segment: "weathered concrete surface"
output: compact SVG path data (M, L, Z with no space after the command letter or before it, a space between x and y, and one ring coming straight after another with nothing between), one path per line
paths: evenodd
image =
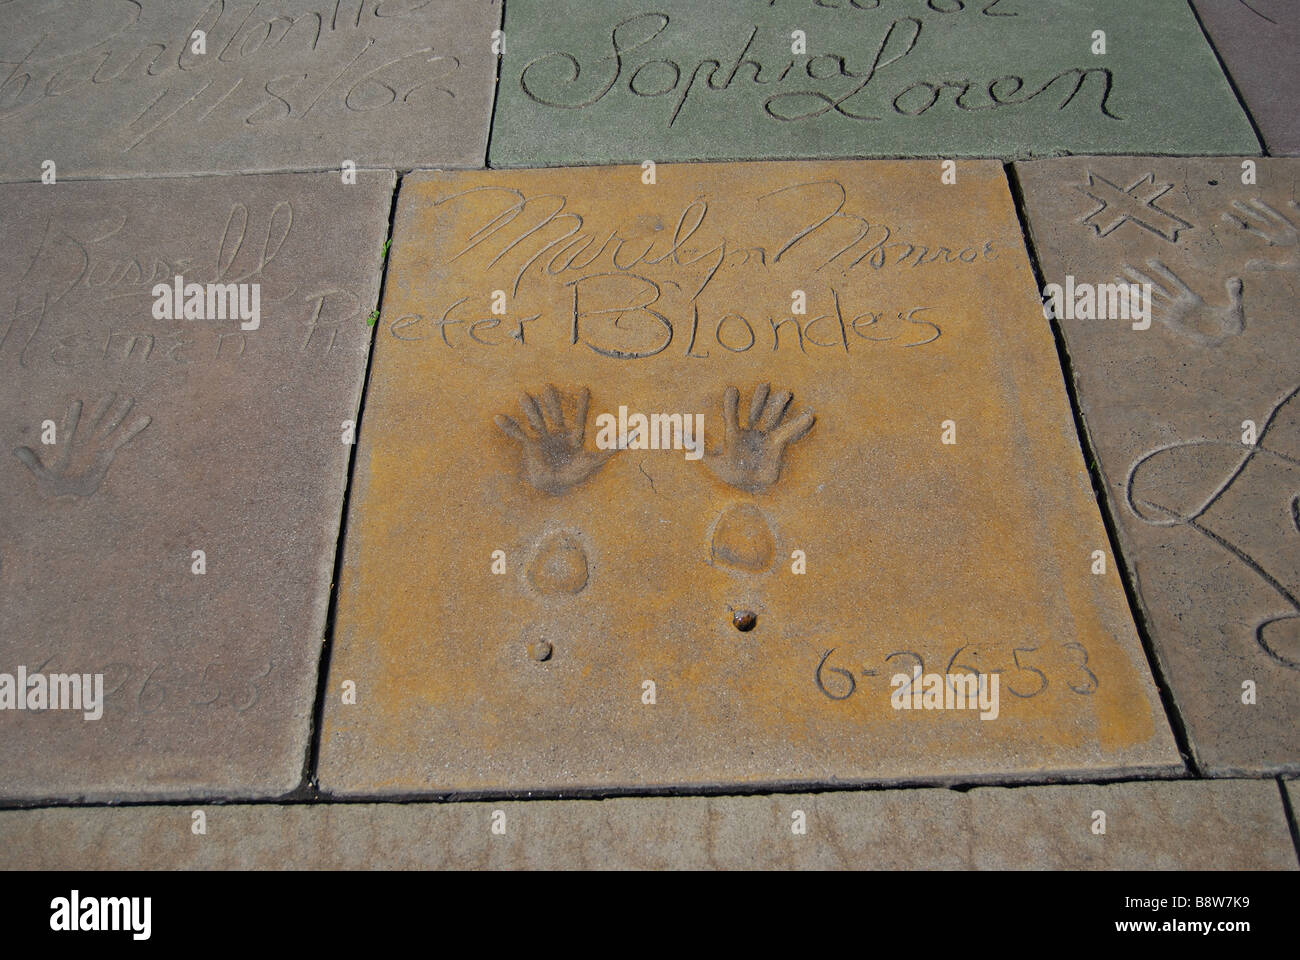
M502 5L496 0L111 0L90 4L76 0L43 0L37 4L4 3L0 19L0 180L39 180L44 160L54 161L58 177L216 172L221 173L340 169L347 160L361 167L482 166L496 78L490 33L499 26ZM205 32L203 53L197 53L195 31Z
M345 187L334 174L9 185L0 189L0 240L9 254L0 267L0 673L0 736L0 795L8 797L101 798L276 795L297 785L304 762L349 453L342 423L356 417L371 331L364 318L375 307L393 175L372 173ZM161 318L152 288L179 275L188 283L242 283L248 307L256 284L258 320ZM86 720L83 711L17 711L13 687L19 667L31 674L103 674L102 717ZM32 682L25 702L36 706L40 681Z
M1153 640L1199 762L1214 773L1300 771L1300 522L1295 498L1300 491L1300 349L1293 318L1300 258L1300 209L1294 200L1299 163L1283 160L1255 160L1257 183L1244 186L1242 160L1079 159L1018 164L1034 242L1048 283L1110 284L1115 278L1153 284L1150 329L1123 319L1061 318L1083 413Z
M693 160L878 156L1035 156L1062 153L1231 153L1259 151L1255 136L1185 0L988 0L946 4L914 0L873 4L835 0L733 0L703 5L685 0L609 0L512 0L506 12L507 43L491 145L493 166ZM1104 31L1105 53L1093 52L1096 31Z
M1078 446L1049 326L1042 317L1001 165L962 162L956 185L942 185L939 162L661 166L651 187L639 167L420 175L404 180L354 485L322 747L321 786L336 793L884 780L1181 768L1112 564L1094 576L1090 554L1107 542ZM999 713L892 709L891 679L924 664L924 673L999 673ZM685 449L599 449L599 417L620 412L702 417L706 455L697 460Z
M1300 119L1295 106L1300 98L1300 5L1284 0L1193 0L1197 13L1259 128L1271 154L1295 155L1300 152Z
M90 808L0 812L0 869L925 869L1119 869L1138 870L1297 869L1297 863L1276 783L1269 781L1188 781L977 789L964 794L940 789L752 797L637 798L584 801L444 804ZM195 809L202 810L206 834L194 834Z

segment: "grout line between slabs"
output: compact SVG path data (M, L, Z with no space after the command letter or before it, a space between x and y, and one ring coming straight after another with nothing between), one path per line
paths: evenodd
M1003 155L924 154L920 153L884 155L788 155L768 157L719 155L703 158L656 161L662 166L679 166L697 164L735 164L845 162L861 163L954 160L960 162L996 162L1002 165L1077 157L1108 159L1135 158L1156 160L1242 158L1246 159L1273 158L1273 154L1261 149L1259 153L1138 153L1080 153L1064 151L1025 156ZM339 166L324 167L291 167L257 171L226 171L152 172L135 174L60 176L58 183L102 183L181 179L206 179L323 174L338 175ZM491 134L490 130L483 165L468 166L452 163L431 162L417 165L357 166L358 172L383 172L392 170L400 177L416 172L443 171L469 173L490 171L515 172L527 170L560 170L599 167L634 167L643 161L609 159L560 163L543 163L531 166L493 166L488 163L486 151L490 146ZM0 177L0 187L40 184L39 178L5 180ZM1286 159L1300 159L1299 155L1290 155Z
M445 791L337 795L318 791L296 791L285 796L74 801L61 800L0 804L0 811L29 811L45 809L118 808L129 807L286 806L321 805L328 806L458 804L467 803L600 801L613 799L783 797L844 793L896 793L939 790L962 794L981 789L1003 789L1010 790L1054 788L1080 789L1144 783L1210 783L1216 780L1205 780L1183 773L1146 770L1134 772L1087 776L1060 774L1054 780L1013 779L1000 775L956 784L928 780L902 780L889 783L873 782L689 785L658 785L646 787ZM1222 782L1261 782L1275 779L1271 775L1251 778L1223 778Z
M1178 749L1187 768L1198 778L1205 778L1203 771L1198 767L1184 720L1164 675L1139 596L1135 572L1120 547L1117 523L1112 511L1099 461L1083 416L1082 406L1076 390L1073 366L1059 322L1054 317L1049 323L1056 344L1062 374L1080 447L1107 534L1111 556L1119 572L1132 618ZM1021 229L1030 266L1039 290L1045 289L1045 277L1031 233L1023 192L1013 163L1005 163L1004 170Z
M364 413L378 340L379 323L377 319L374 326L369 328L370 340L355 416L353 442L350 446L341 509L338 535L336 541L327 612L318 666L317 683L307 750L300 785L284 799L314 799L319 796L318 773L325 704L328 693L330 665L334 642L342 569L344 560L351 498L356 472L357 455L364 423ZM391 249L397 204L403 178L396 174L392 191L375 310L381 312L387 287L388 269L392 258Z
M502 53L496 56L493 90L492 108L490 112L482 169L492 169L490 164L492 135L495 128L496 115L500 100L500 86L501 74L504 57L504 45L506 41L504 28L505 20L506 0L502 0L501 14L498 24L498 28L501 32L503 46Z
M1248 122L1257 141L1262 156L1271 156L1267 143L1246 101L1215 44L1192 0L1187 0L1187 4L1205 42L1215 59L1220 71Z
M1298 861L1300 861L1300 825L1298 825L1295 810L1286 787L1286 782L1279 776L1277 783L1280 793L1284 814L1296 852Z

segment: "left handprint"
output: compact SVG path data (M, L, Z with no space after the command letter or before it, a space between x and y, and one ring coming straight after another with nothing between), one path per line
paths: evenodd
M109 394L93 411L88 429L81 422L82 400L75 400L69 406L62 429L61 439L47 464L31 448L21 447L14 449L14 455L29 468L42 492L55 496L67 495L88 497L99 488L117 452L151 423L150 416L139 416L127 426L122 427L134 404L134 398L127 398L117 404L115 394Z
M520 398L521 408L535 435L529 435L514 418L506 415L497 415L493 421L503 433L520 443L522 449L521 462L523 479L535 488L550 495L560 495L584 481L601 468L616 453L617 449L591 451L585 447L584 441L590 393L585 387L578 392L572 428L567 425L563 412L560 394L554 386L548 386L541 396L541 401L526 392Z

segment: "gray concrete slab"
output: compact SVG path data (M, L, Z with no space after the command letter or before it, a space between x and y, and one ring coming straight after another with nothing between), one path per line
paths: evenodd
M7 185L0 188L0 241L10 254L0 266L0 788L4 797L102 798L278 795L298 784L304 763L350 447L343 439L359 405L393 186L392 173L364 173L350 186L332 174ZM181 311L176 312L175 277L183 277Z
M50 160L59 178L340 169L348 161L360 167L477 166L483 165L497 61L490 48L502 12L497 0L112 0L91 4L70 0L0 5L0 180L37 180Z
M876 869L1295 870L1298 864L1274 781L1203 781L976 789L966 793L937 789L756 797L699 797L446 804L86 808L0 812L0 869Z
M1295 301L1300 269L1300 210L1295 199L1300 166L1296 161L1219 159L1077 158L1017 165L1034 242L1047 282L1057 284L1073 309L1059 320L1074 371L1078 397L1152 638L1199 763L1218 775L1300 770L1300 558L1300 344L1295 331ZM1151 285L1149 319L1124 319L1124 303L1096 291L1118 281ZM1101 311L1087 305L1094 294Z

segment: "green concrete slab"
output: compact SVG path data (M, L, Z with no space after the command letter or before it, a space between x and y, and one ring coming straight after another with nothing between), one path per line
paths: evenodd
M880 156L1030 156L1066 153L1252 153L1259 144L1185 0L895 0L733 0L705 5L679 0L616 0L596 5L582 0L512 0L506 12L506 44L490 151L494 167L672 160ZM1104 33L1105 52L1094 52L1097 31Z

